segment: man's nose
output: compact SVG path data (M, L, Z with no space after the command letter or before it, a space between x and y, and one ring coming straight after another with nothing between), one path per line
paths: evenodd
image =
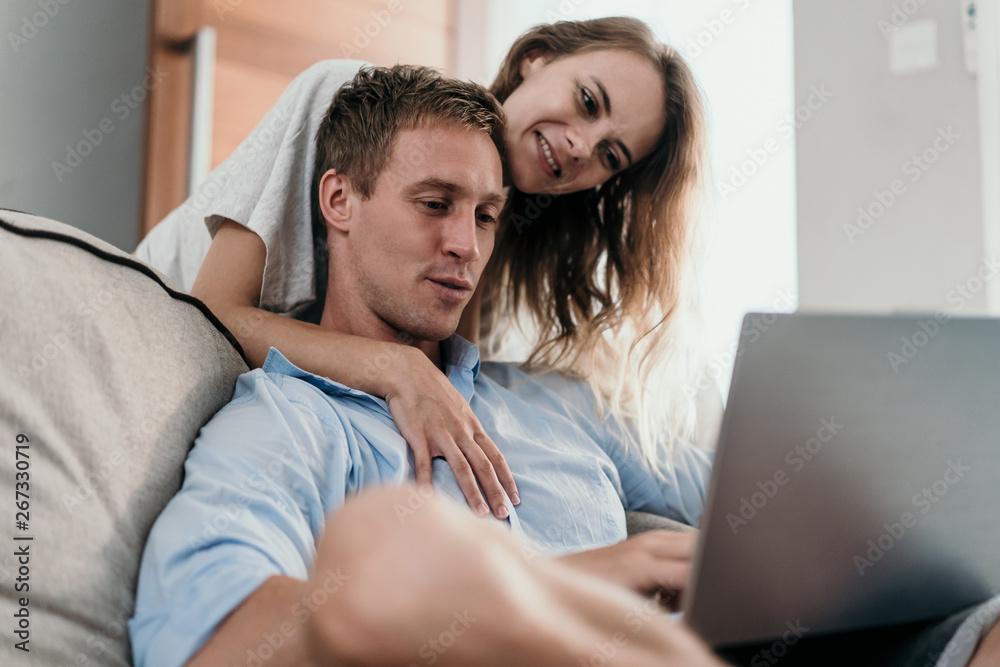
M477 235L476 215L474 210L467 210L458 209L444 220L442 232L442 244L444 252L457 258L464 262L476 261L481 256Z

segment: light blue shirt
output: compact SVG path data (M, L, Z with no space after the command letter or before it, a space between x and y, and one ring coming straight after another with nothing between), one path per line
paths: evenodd
M129 625L136 667L180 666L195 653L222 619L273 574L307 579L328 516L366 486L403 483L414 478L412 453L397 430L384 400L296 368L273 347L263 367L240 376L231 402L203 427L187 460L183 486L156 521L145 549L140 572L135 616ZM710 475L711 456L679 442L657 472L612 418L597 419L595 398L588 386L553 373L530 378L512 364L480 364L478 348L455 335L442 345L446 374L504 454L515 477L521 501L508 519L512 532L545 554L557 554L608 545L626 538L625 510L644 510L697 525ZM433 482L438 494L466 502L445 460L434 459Z

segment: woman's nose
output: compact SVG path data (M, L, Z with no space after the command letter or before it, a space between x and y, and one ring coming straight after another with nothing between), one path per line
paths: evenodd
M574 163L578 163L589 158L593 151L594 141L591 136L593 133L590 128L569 127L566 132L566 137L569 149L569 154Z

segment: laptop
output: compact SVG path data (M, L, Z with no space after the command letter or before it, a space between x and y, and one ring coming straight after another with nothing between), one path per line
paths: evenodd
M751 313L744 321L689 590L683 604L688 623L716 648L783 637L793 626L813 635L912 622L950 614L1000 593L1000 320L925 316L875 316Z

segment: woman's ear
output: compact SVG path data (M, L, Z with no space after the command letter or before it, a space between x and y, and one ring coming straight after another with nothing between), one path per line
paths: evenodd
M321 212L327 224L342 232L349 232L352 213L351 196L351 186L349 178L332 169L325 172L321 178L319 185L318 199Z
M523 57L519 68L519 72L522 79L527 79L530 75L535 73L547 64L551 58L545 53L539 49L530 49Z

